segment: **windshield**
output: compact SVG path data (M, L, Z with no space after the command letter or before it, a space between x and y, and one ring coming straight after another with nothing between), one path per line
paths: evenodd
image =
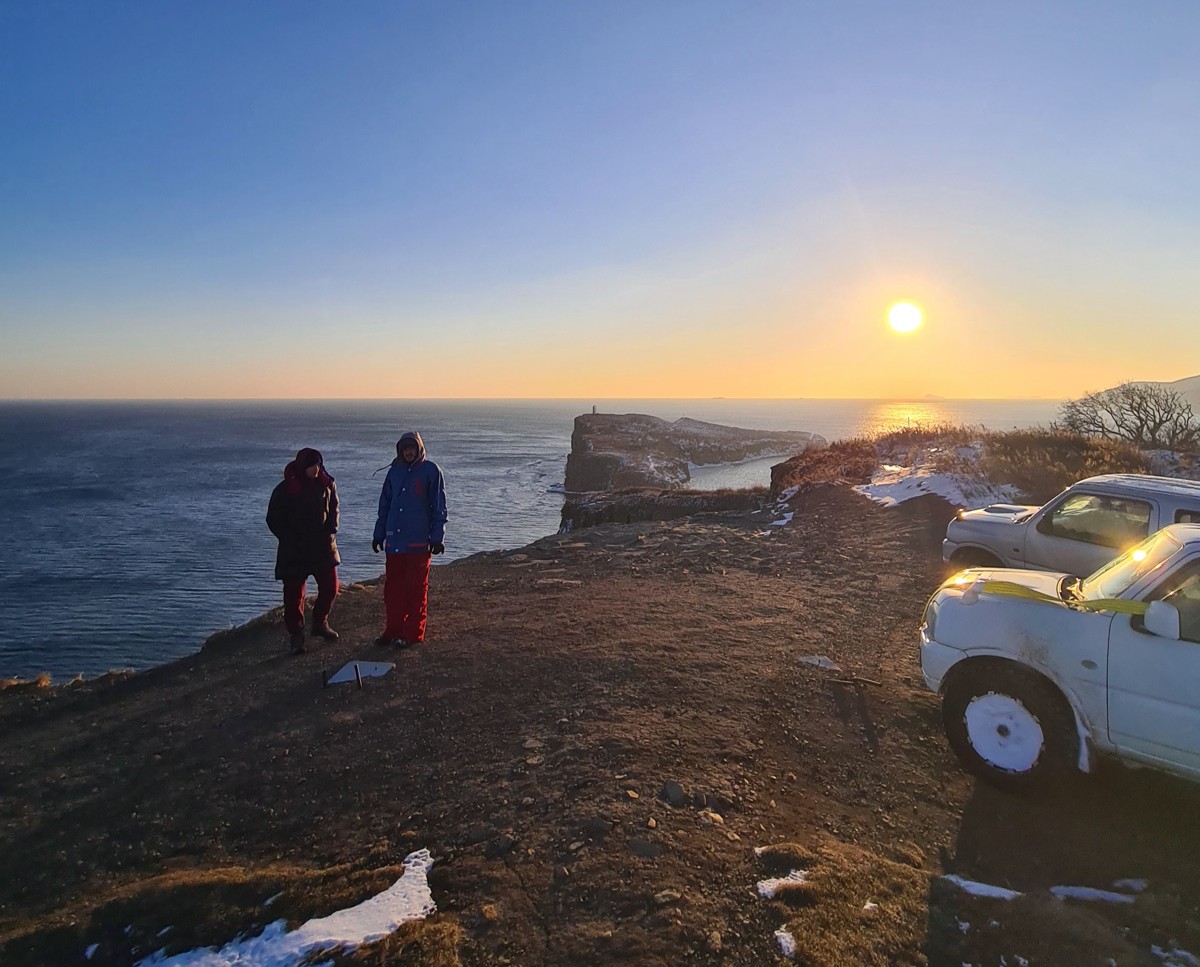
M1128 588L1162 565L1183 546L1179 542L1164 532L1160 531L1110 562L1080 582L1077 589L1079 597L1090 600L1121 597Z

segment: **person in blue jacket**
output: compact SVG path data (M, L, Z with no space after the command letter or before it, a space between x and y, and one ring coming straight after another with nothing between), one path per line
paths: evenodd
M386 629L376 640L376 644L403 647L424 641L426 631L428 586L431 555L445 552L444 533L447 515L444 479L439 467L427 458L425 447L419 433L411 431L403 434L396 445L397 456L390 466L382 487L372 545L373 552L386 551L384 594L386 617Z

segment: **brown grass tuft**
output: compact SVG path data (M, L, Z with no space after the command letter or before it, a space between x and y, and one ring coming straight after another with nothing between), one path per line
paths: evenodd
M785 875L795 869L808 870L816 861L816 855L810 850L796 843L783 843L764 847L758 854L759 863L767 873L774 875Z
M788 916L785 926L796 940L796 962L811 967L839 967L849 964L877 967L926 965L925 948L930 875L903 864L894 863L848 845L833 842L819 849L807 883L816 901ZM868 901L879 905L874 911L863 910Z

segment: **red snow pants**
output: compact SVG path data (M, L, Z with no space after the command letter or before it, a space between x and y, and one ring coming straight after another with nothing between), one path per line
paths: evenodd
M402 639L411 643L424 641L426 628L428 587L431 558L430 552L387 553L384 592L386 618L385 636L392 639Z
M285 626L290 633L304 631L304 608L307 576L295 578L287 578L283 580L283 610ZM339 589L336 567L330 567L328 571L312 575L316 581L318 593L313 609L313 619L315 624L319 624L328 618Z

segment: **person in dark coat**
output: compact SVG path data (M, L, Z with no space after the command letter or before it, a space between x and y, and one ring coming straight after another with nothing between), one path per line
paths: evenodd
M447 516L444 480L439 467L427 458L424 444L418 432L405 432L396 445L397 458L392 462L382 487L372 545L373 552L387 551L384 590L386 626L375 644L403 647L424 641L427 619L427 602L431 555L445 552L444 533Z
M315 578L318 591L312 614L312 634L328 641L338 640L339 635L329 625L329 616L339 588L336 568L340 563L335 537L339 522L338 496L334 479L324 468L322 455L315 449L304 447L284 469L284 480L273 489L265 522L278 541L275 577L283 582L283 612L292 654L305 652L304 609L307 577Z

